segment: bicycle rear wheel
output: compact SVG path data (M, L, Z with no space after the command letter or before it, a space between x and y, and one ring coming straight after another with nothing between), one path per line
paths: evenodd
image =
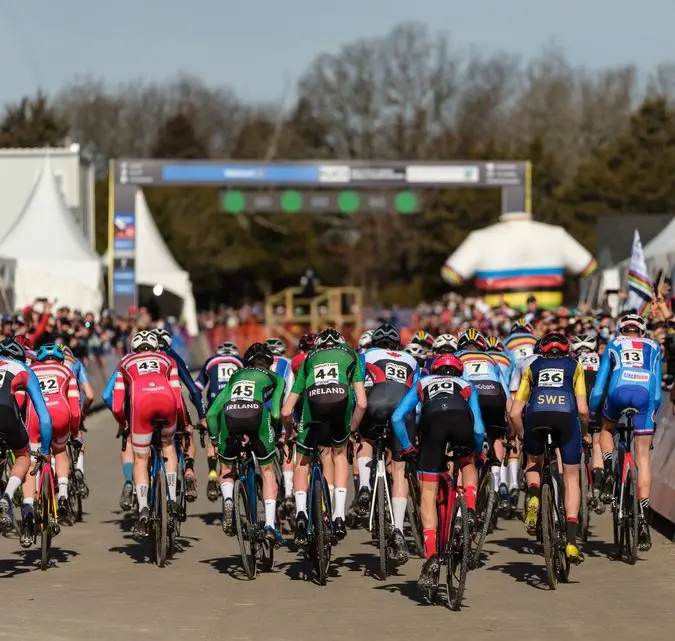
M52 534L50 524L50 515L54 501L53 496L52 486L48 479L43 479L41 491L41 564L40 566L42 571L46 571L49 565Z
M475 568L484 543L492 522L493 513L496 508L496 494L494 491L494 477L492 472L487 472L484 476L481 482L478 493L476 507L476 518L477 516L476 529L472 540L471 561L471 567Z
M168 514L167 493L166 476L161 468L156 474L153 483L153 501L151 517L152 531L153 554L156 565L161 568L165 567L167 557L168 539Z
M412 536L418 556L424 559L424 546L421 522L420 507L420 502L419 487L414 478L408 478L408 484L409 490L407 502L406 513Z
M637 561L638 553L639 524L639 504L637 490L637 477L635 468L631 467L627 475L624 494L624 518L623 522L625 537L625 549L627 561L630 565L634 565Z
M586 452L584 448L582 451L582 458L580 468L581 499L579 517L579 534L582 541L588 541L590 520L589 497L589 487L590 480L588 474L588 470L586 462Z
M236 531L241 555L243 568L246 575L250 580L254 579L256 575L256 564L254 540L255 532L255 524L252 523L249 508L248 494L245 486L240 479L237 479L234 486L234 514Z
M556 539L554 517L554 506L551 486L547 483L541 487L541 509L540 516L542 528L542 539L547 577L548 584L551 589L556 589L558 584L558 574L556 566Z
M379 554L379 580L386 580L389 563L389 552L387 518L387 505L385 493L385 479L381 477L377 481L376 489L377 497L378 540Z
M258 549L260 556L263 572L270 572L274 569L275 557L275 550L274 546L269 544L264 537ZM256 486L257 508L257 513L264 516L265 514L265 506L263 496L262 478L257 473L255 485ZM277 501L277 506L275 516L277 525L281 528L281 522ZM261 521L258 525L261 527L265 524Z
M310 553L312 554L320 585L326 585L331 554L331 548L329 524L330 516L328 512L329 500L324 499L324 484L321 478L317 474L313 480L312 489L312 530L310 538Z
M460 609L463 597L470 558L470 541L468 523L468 512L464 495L460 495L455 501L450 526L449 540L445 551L447 568L446 583L448 604L449 608L455 611Z

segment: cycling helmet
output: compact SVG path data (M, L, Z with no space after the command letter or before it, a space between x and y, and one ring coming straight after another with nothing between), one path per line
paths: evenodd
M487 351L488 347L487 339L477 330L473 328L470 328L461 334L457 342L458 348L460 350L467 350L470 346L474 346L475 349L479 351Z
M35 356L35 360L41 362L49 359L61 362L65 361L65 356L62 346L51 343L43 345L38 349Z
M542 337L538 342L539 346L539 353L544 356L560 356L567 355L570 350L570 342L561 332L550 332Z
M344 336L340 332L334 328L326 328L316 335L315 346L317 348L329 347L338 344L344 344L345 342Z
M12 340L22 346L26 350L33 350L33 342L28 336L24 335L17 335L19 336L14 336Z
M404 351L408 353L419 362L419 361L426 362L428 352L426 348L416 343L410 343L404 347Z
M411 340L411 342L419 344L431 349L434 340L433 336L424 330L420 329L421 330L416 331Z
M263 343L252 343L246 351L243 358L245 366L257 367L259 363L265 368L270 368L274 361L274 355L268 345Z
M590 332L586 334L580 334L574 337L571 341L571 348L574 352L593 351L597 350L597 334L594 332Z
M151 331L141 330L134 334L131 341L131 348L133 352L150 351L158 350L159 344L157 335Z
M643 317L637 314L630 313L622 316L619 321L617 328L618 333L623 334L629 331L634 331L638 333L642 336L646 333L646 322Z
M216 351L216 355L227 356L240 356L240 351L237 345L231 342L223 342L217 346Z
M169 349L172 344L172 334L165 329L161 328L158 328L153 331L157 338L159 348L164 349Z
M487 339L488 349L492 351L505 352L505 346L503 342L499 337L493 336L488 336Z
M372 345L372 340L373 330L368 330L362 334L359 338L358 345L359 349L369 349Z
M435 338L432 344L432 351L436 354L449 353L453 353L457 351L457 340L452 334L442 334Z
M0 342L0 356L23 362L26 362L26 354L23 346L13 338L6 338Z
M286 352L286 345L282 338L274 337L268 339L263 342L269 349L274 356L283 356Z
M63 347L62 345L62 349L66 357L75 358L75 357L70 347L64 345Z
M534 328L531 323L527 322L524 318L519 318L512 326L509 333L511 334L518 333L525 333L534 334Z
M299 350L304 353L311 351L315 345L316 335L315 333L307 333L300 337L298 345Z
M372 338L372 342L373 346L387 349L399 349L400 347L401 338L399 330L394 326L389 323L384 323L373 331Z
M454 376L461 376L464 368L463 363L458 357L453 354L443 354L436 357L431 364L431 369L432 373L448 374Z

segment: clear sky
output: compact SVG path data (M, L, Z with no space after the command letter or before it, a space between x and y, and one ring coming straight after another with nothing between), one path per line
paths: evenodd
M383 35L400 21L417 21L448 34L458 46L474 45L532 56L553 39L574 63L597 67L633 62L645 71L666 60L675 60L675 0L473 0L343 0L326 2L319 0L33 0L0 0L0 105L41 88L54 93L76 74L91 74L113 83L136 78L161 81L180 71L195 73L211 84L228 84L243 98L251 100L277 100L281 95L286 74L295 81L318 52L337 52L342 45L358 38Z

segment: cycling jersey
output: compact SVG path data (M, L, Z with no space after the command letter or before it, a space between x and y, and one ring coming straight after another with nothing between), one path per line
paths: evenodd
M84 385L89 384L88 376L84 365L81 360L78 359L73 356L72 357L67 354L65 356L64 363L73 373L81 390Z
M661 402L661 375L662 353L659 345L649 338L618 336L609 342L602 356L594 387L590 397L590 410L597 413L602 401L603 395L607 389L603 412L604 417L613 422L618 421L622 411L629 407L637 409L640 413L633 417L633 428L637 435L652 435L655 427L655 417Z
M51 418L43 397L38 379L33 371L24 364L14 360L0 357L0 432L6 435L8 447L18 455L27 452L29 447L28 434L19 413L19 403L26 399L23 394L27 394L31 401L39 422L40 444L40 451L45 455L49 454L52 435L52 427Z
M363 370L359 357L351 347L341 344L331 347L311 351L299 370L292 390L294 394L302 395L302 413L299 425L297 439L298 449L305 452L317 445L327 444L337 447L344 445L349 437L355 400L351 388L353 383L363 382Z
M176 422L187 425L187 417L181 394L180 380L177 364L166 352L150 351L125 355L120 362L114 374L111 408L116 421L121 425L129 424L134 453L147 454L152 438L155 419L161 419L167 422L162 431L162 442L167 444L172 441L176 428Z
M534 351L534 347L536 343L536 339L532 334L525 332L516 332L504 339L504 343L513 361L514 365L516 365L523 359L532 355Z
M296 375L300 367L306 358L308 353L309 352L299 352L292 358L291 363L291 369L294 375Z
M530 364L536 360L540 355L533 354L520 360L513 367L510 382L510 392L514 395L516 394L519 388L524 372Z
M581 432L576 397L586 396L584 371L580 363L569 357L565 356L556 358L536 358L525 369L515 398L526 404L524 444L525 452L533 456L542 455L545 446L543 436L535 431L537 427L545 427L554 430L564 464L573 465L579 464L581 457Z
M508 352L502 352L494 350L487 351L487 353L498 365L506 382L510 382L514 367L514 364Z
M222 460L230 462L238 456L239 448L233 437L248 436L253 446L253 452L261 465L271 463L274 457L276 438L276 429L279 424L281 407L285 384L283 378L275 372L267 369L247 367L234 372L226 386L218 395L207 412L207 424L212 440L217 440L219 454Z
M576 359L581 365L584 371L587 399L590 404L590 396L595 384L600 363L600 356L595 352L584 352L586 353L577 354ZM596 430L598 426L597 419L592 415L589 425L589 432L591 429Z
M230 355L216 355L209 358L203 365L195 382L198 389L202 391L208 387L207 398L207 406L210 407L218 395L225 387L235 372L243 367L243 363L238 357Z
M464 363L463 379L472 384L477 392L483 421L490 427L505 427L506 423L505 413L506 403L510 391L501 370L494 359L489 354L478 351L463 351L457 353L457 357Z
M78 437L81 417L79 388L73 372L64 364L57 362L34 362L32 368L38 379L44 400L51 418L52 426L52 447L55 452L64 451L69 436ZM40 418L30 401L27 406L26 420L30 442L35 445L40 439Z
M285 401L291 393L295 377L291 365L291 360L283 356L275 356L274 361L270 369L274 372L280 375L285 382L285 388L283 400Z
M191 377L189 369L181 356L172 348L160 351L164 351L176 364L180 381L187 389L192 403L197 411L199 419L203 419L207 413L201 392Z

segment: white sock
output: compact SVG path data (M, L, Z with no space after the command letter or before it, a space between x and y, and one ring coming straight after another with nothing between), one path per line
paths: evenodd
M335 486L331 485L328 486L331 505L334 505L335 499Z
M76 469L81 471L84 475L84 455L81 451L78 456L77 462L76 465Z
M175 502L176 498L176 494L177 488L176 489L177 479L177 472L167 472L166 474L167 480L169 499Z
M370 489L370 478L371 474L370 467L372 460L372 458L368 457L359 457L357 461L358 465L359 473L359 483L361 488L366 487Z
M68 498L68 477L58 477L58 498Z
M34 497L27 497L29 498L24 498L23 503L24 505L28 506L32 509L34 505Z
M284 489L285 493L285 498L291 497L293 493L293 486L294 470L283 470Z
M265 527L270 526L275 527L276 499L267 499L264 501L265 515Z
M394 528L403 533L404 523L406 514L407 504L407 497L392 497L392 507L394 522Z
M496 492L499 490L501 470L501 466L497 465L491 465L491 471L493 475L494 484L494 491Z
M233 492L234 484L231 482L223 482L220 486L222 496L225 501L229 500L233 500Z
M345 509L347 492L347 488L338 487L334 489L334 497L335 495L334 504L333 519L340 518L345 519Z
M516 489L519 487L519 459L509 459L508 463L509 481L509 490Z
M303 491L296 491L295 494L296 516L302 512L307 513L307 492Z
M143 509L148 507L148 484L137 484L136 487L137 498L139 507L139 511L143 510Z
M11 500L15 493L18 488L22 483L21 478L14 476L9 477L6 487L5 492Z
M506 462L502 462L500 469L499 480L500 485L503 484L508 486L508 471L507 464Z

